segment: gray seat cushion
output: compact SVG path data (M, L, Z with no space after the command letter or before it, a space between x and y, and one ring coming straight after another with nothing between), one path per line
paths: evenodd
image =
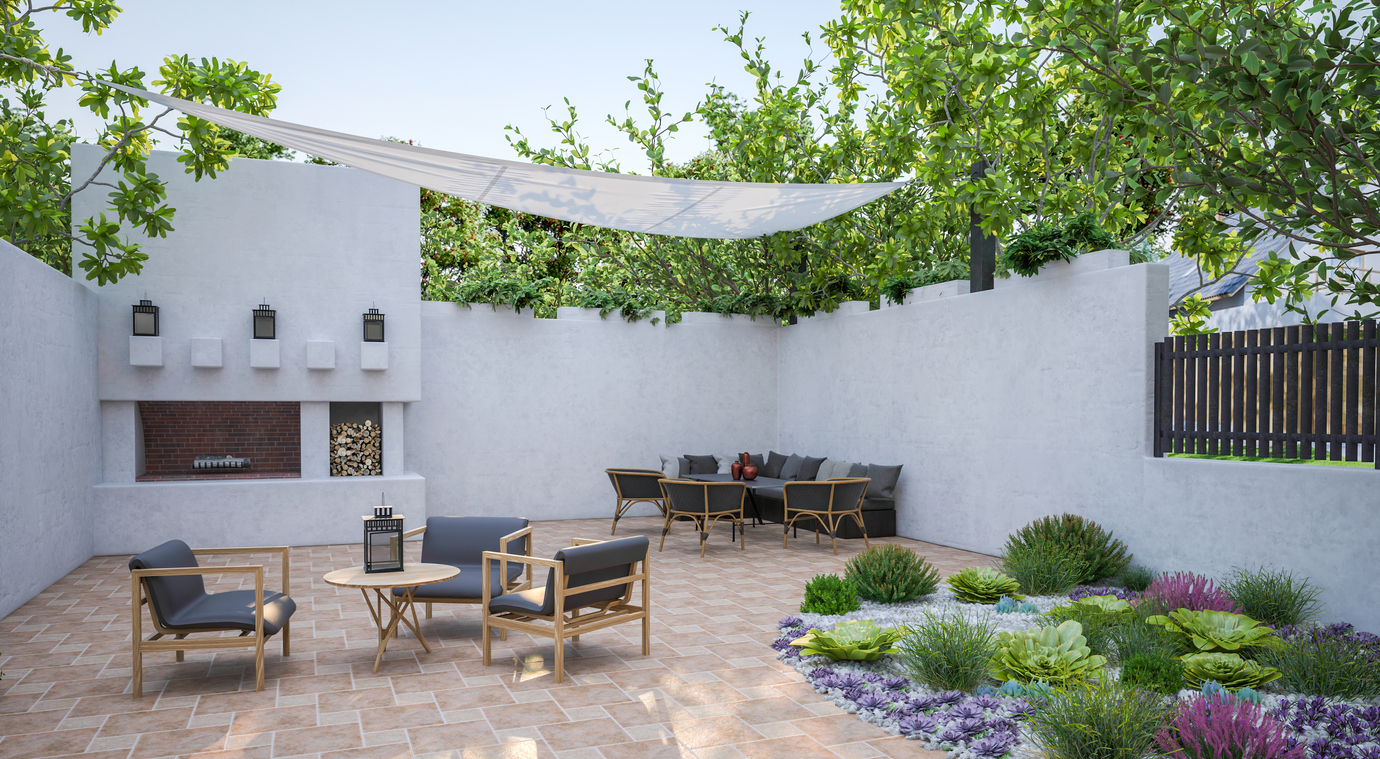
M779 476L781 479L792 480L797 479L804 461L803 457L796 454L791 454L781 468Z
M786 462L788 457L774 451L770 451L764 465L759 468L759 475L768 478L781 478L781 471Z
M202 577L198 575L145 578L153 613L166 628L192 630L231 629L254 631L254 590L239 590L207 595ZM199 566L190 548L184 541L172 540L131 558L128 565L130 569L161 569ZM289 596L265 590L264 595L264 629L266 636L277 633L296 610L295 602Z
M642 536L594 544L563 549L553 559L563 562L567 588L577 590L579 586L630 576L634 562L646 560L650 540ZM491 600L489 607L491 613L511 612L543 616L555 614L554 569L549 571L546 586L505 595ZM583 593L575 592L565 598L565 610L569 611L621 598L628 590L628 585L614 585L609 587Z
M255 628L254 590L238 590L205 595L170 617L163 619L165 627L190 630L237 629L252 632ZM264 591L264 635L275 635L287 622L296 609L293 599L278 592Z
M825 459L821 458L804 457L798 472L796 479L802 481L815 480Z
M902 465L883 465L869 464L867 468L867 474L862 476L870 477L871 481L868 491L870 495L881 498L892 498L894 494L894 489L898 481Z
M891 498L881 498L865 497L861 506L863 511L884 510L894 510L895 506L895 501Z
M413 599L447 598L482 599L482 564L473 565L457 565L461 572L456 577L441 583L418 586ZM501 581L499 562L493 560L490 575L490 597L494 598L503 595L505 589ZM508 580L512 582L522 576L525 570L525 565L508 563ZM404 595L404 588L393 588L394 596Z
M444 564L460 567L465 566L479 567L482 563L482 552L487 551L504 551L505 547L500 545L500 538L527 527L528 519L514 517L431 517L427 519L420 562ZM525 554L527 536L511 542L506 548L506 553Z

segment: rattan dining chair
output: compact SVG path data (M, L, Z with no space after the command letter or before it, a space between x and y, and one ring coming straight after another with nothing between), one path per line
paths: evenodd
M787 548L787 542L791 529L799 519L815 520L816 524L816 541L818 545L820 527L830 534L834 552L837 556L837 528L844 518L851 517L858 523L866 545L870 547L862 517L862 504L870 478L841 478L822 481L787 482L783 487L784 501L784 517L783 548Z
M663 494L657 481L665 477L662 471L630 468L611 468L605 470L615 490L617 501L610 535L615 534L618 522L632 506L638 503L650 503L656 506L662 514L666 515L666 506Z
M745 550L744 510L747 488L742 482L706 482L690 480L674 480L663 479L658 482L665 495L667 511L658 552L662 549L672 521L679 517L683 517L693 522L700 533L701 558L705 553L705 546L714 523L722 519L730 521L732 533L739 540L740 550Z

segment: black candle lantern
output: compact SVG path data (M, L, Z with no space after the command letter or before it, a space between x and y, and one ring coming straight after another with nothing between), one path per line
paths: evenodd
M141 299L138 305L132 306L133 312L133 336L159 336L159 308L153 305L151 301L146 299Z
M368 342L385 342L385 330L384 319L385 315L381 313L375 308L370 308L367 313L363 314L363 341Z
M253 311L253 339L276 339L276 312L266 304L262 304Z
M385 517L363 516L364 531L365 573L373 573L403 571L403 515Z

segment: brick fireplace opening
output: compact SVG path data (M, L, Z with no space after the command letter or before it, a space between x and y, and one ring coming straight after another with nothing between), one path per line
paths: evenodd
M296 478L301 476L301 415L299 402L142 402L138 404L142 421L145 471L136 481ZM197 462L197 457L214 457L209 461Z

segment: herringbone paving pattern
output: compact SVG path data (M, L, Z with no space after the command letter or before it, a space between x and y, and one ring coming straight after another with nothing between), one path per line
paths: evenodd
M391 643L379 673L372 672L377 634L358 591L336 588L320 581L327 571L359 564L358 544L293 548L291 592L299 607L292 624L292 656L284 658L271 641L265 691L254 691L252 650L190 653L178 664L170 653L145 656L145 697L130 696L130 622L127 556L95 557L0 622L0 758L149 759L181 756L202 759L389 759L413 757L610 759L820 757L942 757L844 714L812 692L801 676L777 662L767 645L778 620L796 610L805 582L818 573L841 573L845 561L862 549L862 541L840 541L840 556L802 534L782 550L780 526L749 527L745 552L717 529L702 560L693 528L680 524L668 538L664 552L653 552L653 655L642 657L636 623L598 631L567 647L565 684L553 683L551 642L515 633L495 648L493 666L481 665L479 607L438 605L421 626L433 653L427 654L410 634ZM575 537L606 537L609 520L535 522L535 555L549 557ZM992 561L987 556L904 539L888 539L924 554L944 574ZM618 535L659 537L660 519L642 516L621 521ZM243 574L208 578L209 591L239 588ZM268 588L280 588L276 558L264 554ZM220 564L260 562L235 556L215 558Z

